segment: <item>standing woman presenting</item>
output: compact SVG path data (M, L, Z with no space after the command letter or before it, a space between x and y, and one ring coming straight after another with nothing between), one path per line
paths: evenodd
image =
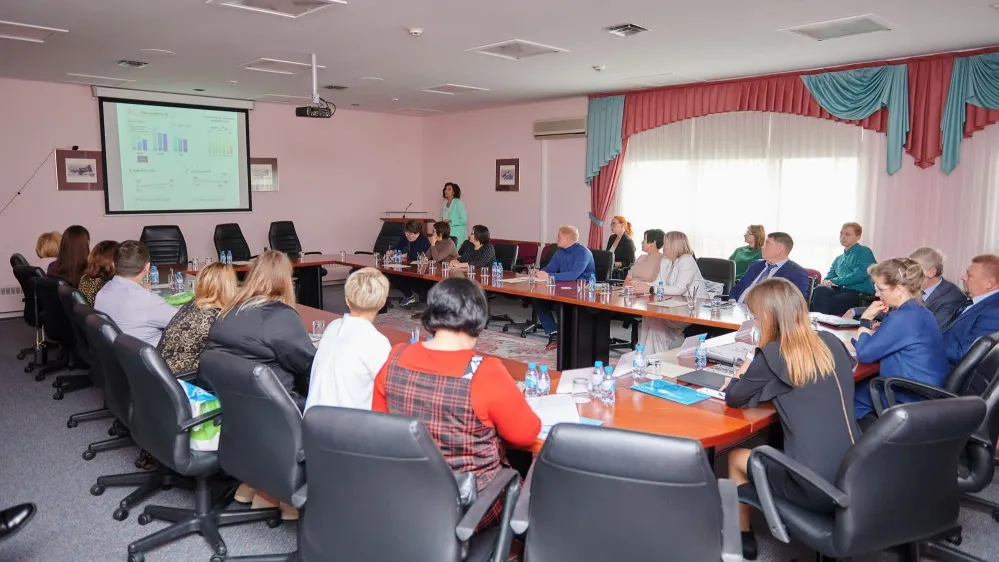
M459 186L452 182L447 182L443 189L442 221L450 224L451 236L461 243L468 239L467 224L467 215L465 207L461 199L461 190Z

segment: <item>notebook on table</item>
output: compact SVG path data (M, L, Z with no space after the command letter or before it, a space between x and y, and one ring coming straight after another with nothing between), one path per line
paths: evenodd
M698 392L695 389L660 380L652 380L637 384L632 385L631 389L685 405L689 405L709 399L709 396Z
M809 315L820 323L836 327L841 327L845 328L852 327L856 327L860 325L860 321L853 319L849 319L838 316L813 312Z
M731 375L727 375L714 368L697 370L692 371L678 377L677 380L686 383L715 390L719 390L731 379Z

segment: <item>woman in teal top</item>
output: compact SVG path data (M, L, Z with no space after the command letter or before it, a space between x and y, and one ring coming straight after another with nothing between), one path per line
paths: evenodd
M467 215L464 203L460 200L461 194L460 186L452 182L447 182L443 189L442 221L446 222L450 225L451 235L461 244L468 238L467 227Z
M729 259L735 263L735 272L736 280L740 280L751 263L762 258L761 250L763 243L766 239L765 228L761 225L750 225L747 229L744 235L744 240L747 245L736 249L732 254Z
M840 316L849 309L861 305L861 299L875 293L874 284L868 272L869 267L877 263L872 251L859 243L862 233L862 227L856 223L845 223L840 231L840 243L845 248L843 253L835 259L821 286L815 288L812 297L812 311Z

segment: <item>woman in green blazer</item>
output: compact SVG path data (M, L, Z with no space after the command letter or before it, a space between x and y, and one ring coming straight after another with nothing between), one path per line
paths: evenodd
M457 240L459 245L468 239L467 226L467 213L464 205L460 198L461 196L461 191L459 186L452 182L447 182L443 188L442 221L447 222L450 226L451 236Z

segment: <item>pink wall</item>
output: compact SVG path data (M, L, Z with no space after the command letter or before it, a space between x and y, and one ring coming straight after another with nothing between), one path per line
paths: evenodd
M587 111L586 97L436 116L426 119L424 127L424 201L433 216L440 216L440 194L444 182L453 181L460 185L469 216L469 224L487 224L495 237L540 240L553 238L555 229L562 223L572 223L586 233L586 214L589 209L589 189L585 183L585 138L538 141L533 136L533 124L536 120L585 116ZM520 158L520 192L495 192L495 159ZM543 215L542 168L547 174L546 211ZM541 233L543 220L549 232Z
M142 216L105 216L102 192L57 192L53 157L0 218L0 254L5 258L15 251L33 259L36 236L44 230L62 230L74 222L88 227L92 240L137 238L145 224L178 224L184 232L191 258L214 255L212 236L215 224L237 221L255 254L267 246L266 233L271 220L294 220L304 248L328 251L369 249L380 226L379 213L416 199L414 209L423 207L422 192L412 187L423 175L424 120L419 118L340 110L332 120L295 119L291 106L259 103L250 114L252 156L278 158L280 192L254 193L252 213ZM88 87L49 83L0 79L0 166L4 178L0 185L0 206L4 205L52 148L78 145L83 149L101 149L97 103ZM0 296L0 313L22 309L19 297ZM17 286L9 268L0 268L0 287Z

